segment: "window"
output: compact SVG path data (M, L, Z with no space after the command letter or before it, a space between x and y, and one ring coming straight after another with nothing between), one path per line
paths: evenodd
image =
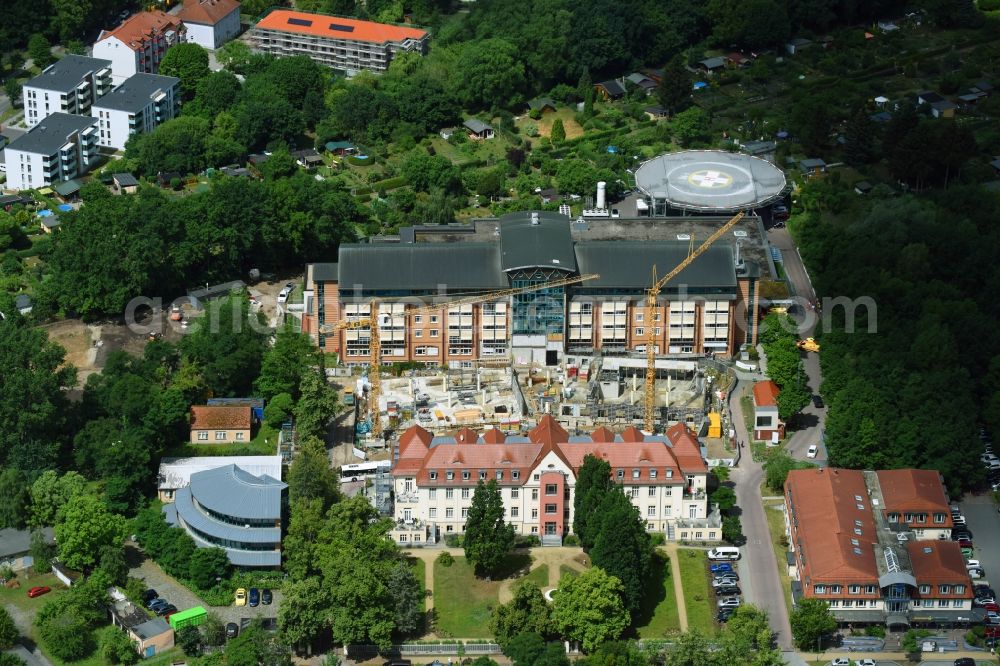
M949 600L945 599L939 599L937 605L940 608L945 608L949 606Z
M198 431L197 439L200 441L207 441L208 439L208 432L206 431Z
M402 535L399 535L399 541L400 543L404 543L408 541L408 535L404 534L400 534Z
M922 606L928 608L933 606L933 600L931 599L924 599L922 602Z
M545 514L557 514L557 505L553 503L548 503L550 504L545 504Z
M639 323L643 322L644 316L642 313L636 313L635 316L635 320L638 324Z
M454 479L454 473L453 471L449 471L446 473L446 477L449 481Z
M517 470L513 470L511 475L513 480L519 480L520 474L521 473Z
M842 606L846 608L852 607L854 605L854 601L852 600L843 600L842 602Z
M534 507L531 511L531 516L534 520L538 518L538 509Z
M430 508L429 511L429 518L432 519L436 519L437 515L437 509L435 508Z
M654 486L649 486L648 489L648 496L651 497L655 497L656 493L656 487Z
M816 585L814 589L816 594L825 594L826 592L826 586L824 585Z
M461 491L461 498L464 499L469 499L470 497L470 489L468 488L463 488Z
M454 515L454 509L452 508L446 508L446 518L449 519L453 519Z
M485 480L487 475L486 471L482 470L479 473L479 480Z
M239 441L244 441L245 437L245 433L241 431L236 433L236 440Z
M833 599L828 602L830 608L835 608L839 607L840 603L839 600Z
M830 589L831 594L840 594L842 589L843 588L839 585L832 585Z
M537 500L538 498L538 490L537 488L533 488L531 494L531 499L533 500Z
M919 593L923 595L925 594L929 594L931 590L931 589L930 585L920 585L919 588Z
M639 495L639 489L637 486L633 486L628 489L628 493L629 497L633 498L637 498Z
M954 594L964 594L965 590L965 586L960 584L961 585L955 585L954 588Z
M645 333L644 328L640 327L638 327L634 329L634 334L636 337L640 337L645 335Z
M463 519L467 518L469 508L465 507L461 509L461 516Z
M462 479L465 480L469 480L471 475L470 476L470 471L466 470L462 472Z
M438 323L438 316L436 315L430 315L430 320L429 318L430 323L435 324L433 323Z
M511 517L518 517L519 515L519 507L515 506L511 508Z
M656 515L656 507L654 506L648 506L647 509L647 516L650 517L655 517Z
M633 469L632 472L632 479L636 479L640 478L640 470L638 469Z
M867 585L865 588L865 593L868 594L875 594L876 592L876 586L872 585Z
M856 527L855 529L854 527L854 533L859 536L862 535L862 531L861 529Z
M668 497L672 496L672 491L673 489L668 487L664 489L664 495Z
M944 523L946 518L945 514L941 513L935 513L934 516L934 521L936 524L940 524Z
M538 532L538 526L532 526L530 532L531 530L531 534L537 534Z
M624 470L622 469L617 469L616 474L617 479L621 480L624 479Z
M961 608L963 605L963 600L959 599L954 599L952 602L953 607L957 608Z
M888 521L891 523L898 523L899 519L899 514L897 513L893 512L888 514Z
M414 337L417 338L422 338L422 335L423 331L419 329L418 329L414 331Z
M451 525L447 525L446 528L446 532L453 532L453 526Z
M702 540L703 538L703 532L699 531L695 532L695 539L698 540Z
M911 513L906 513L905 516L905 523L909 523L913 522L914 515Z
M431 338L435 338L439 337L439 329L431 329L430 332L430 336Z
M942 594L950 594L951 592L951 586L949 585L940 585L939 588L939 593Z
M668 478L672 478L673 476L673 470L671 469L667 469L666 472L666 477Z
M429 474L429 479L433 481L437 479L437 472L435 471L430 471Z
M848 589L849 593L852 594L859 594L861 589L862 588L858 585L850 585Z
M225 441L226 439L226 432L224 431L216 431L215 434L215 440L218 441Z
M428 492L428 499L432 500L436 500L436 488L430 488Z
M649 473L651 479L656 479L657 477L657 470L655 469L650 469Z
M519 488L512 488L511 491L511 499L518 499L519 497Z
M548 496L557 495L557 484L546 484L545 489L545 494Z
M446 490L446 499L453 499L454 495L454 489L450 488L449 488L447 489Z
M413 318L413 323L418 324L422 323L423 319L423 315L414 315Z
M533 476L533 480L535 481L539 481L540 477L540 473L535 473Z

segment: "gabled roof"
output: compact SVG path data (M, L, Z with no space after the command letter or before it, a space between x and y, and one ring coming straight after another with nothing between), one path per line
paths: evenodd
M50 65L39 75L23 83L24 88L37 88L62 92L71 92L86 78L105 68L109 68L112 63L108 60L70 54Z
M918 584L939 585L937 584L964 585L964 591L958 594L952 593L943 596L938 589L932 590L932 597L972 598L973 590L965 559L957 542L943 540L909 541L906 546L913 574Z
M252 410L250 406L214 406L205 405L191 407L191 430L247 430L251 428L252 420Z
M597 84L596 85L604 90L609 96L616 97L624 95L625 91L621 84L615 79L604 81Z
M949 506L939 472L935 470L905 469L883 470L877 472L878 481L882 490L885 511L899 513L915 512L936 513L944 513L946 522L940 527L951 527L951 522Z
M709 70L725 68L726 58L721 56L717 56L715 57L707 58L700 61L698 64Z
M773 380L767 380L756 383L753 388L754 403L756 407L777 407L777 398L781 391Z
M139 186L139 183L135 176L130 173L117 173L112 176L113 181L118 184L119 187Z
M509 286L507 278L500 269L500 246L495 242L479 243L362 244L342 244L339 249L339 275L342 288L351 290L357 285L364 290L398 290L401 284L412 290L435 290L443 283L450 289L503 289Z
M208 25L215 25L235 11L240 10L240 3L236 0L184 0L183 7L176 15L185 22Z
M158 10L136 13L111 31L102 31L97 41L101 42L112 37L116 38L133 50L141 50L145 41L154 34L164 33L181 29L183 25L180 19Z
M476 118L472 118L463 122L463 126L475 134L481 134L487 131L492 131L495 129L488 124Z
M701 453L701 446L694 433L683 423L677 423L666 430L665 434L672 447L672 451L678 465L683 472L696 471L707 471L707 465Z
M547 107L554 109L556 108L556 104L550 97L540 97L529 101L527 104L530 110L542 110Z
M337 16L280 9L275 9L257 23L254 29L265 29L324 37L329 39L359 41L380 44L392 42L401 42L408 39L422 40L429 34L424 30L417 28L392 25Z
M27 530L18 530L11 528L0 529L0 559L15 557L30 552L31 531ZM46 543L53 543L53 531L51 527L43 527L42 533Z

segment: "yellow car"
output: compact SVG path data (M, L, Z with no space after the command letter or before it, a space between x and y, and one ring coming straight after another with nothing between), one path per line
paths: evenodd
M235 593L235 606L245 606L247 602L247 594L246 589L242 588L238 588Z

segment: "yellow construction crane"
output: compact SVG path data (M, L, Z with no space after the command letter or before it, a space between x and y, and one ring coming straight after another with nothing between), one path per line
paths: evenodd
M381 436L381 420L379 416L378 403L380 392L381 343L378 322L379 302L373 298L369 316L320 326L319 331L325 334L352 329L370 328L369 381L371 385L368 402L368 410L372 424L372 434L376 437ZM405 310L404 316L438 313L442 309L497 300L524 293L565 286L599 278L600 274L585 274L522 287L473 295L432 305Z
M655 399L655 357L656 339L654 322L655 318L654 314L659 295L664 286L686 268L744 217L744 212L739 212L705 240L697 249L693 249L693 241L685 259L666 275L657 280L655 265L653 271L652 286L647 290L646 301L648 322L647 327L646 357L647 361L644 403L645 419L644 423L646 432L653 432L654 427ZM664 328L669 333L669 322L664 321Z

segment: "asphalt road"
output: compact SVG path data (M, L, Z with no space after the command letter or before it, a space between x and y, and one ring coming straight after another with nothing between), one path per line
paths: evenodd
M974 549L974 558L981 560L987 579L995 589L1000 583L1000 514L988 493L984 495L968 495L960 504L968 526L973 535Z

